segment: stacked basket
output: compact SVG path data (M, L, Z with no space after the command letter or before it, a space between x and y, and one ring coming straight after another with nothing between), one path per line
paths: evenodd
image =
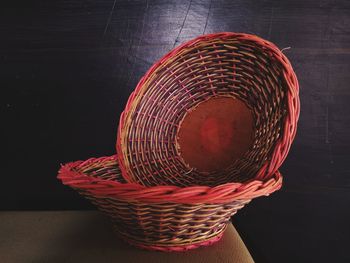
M149 69L131 95L121 116L117 140L117 156L97 158L66 164L60 169L58 177L66 185L70 186L89 199L112 218L116 232L127 242L142 248L165 251L181 251L211 244L220 239L231 216L253 198L271 193L281 188L282 178L278 170L286 157L295 136L299 111L298 82L289 61L275 45L256 36L236 33L219 33L199 37L174 49Z

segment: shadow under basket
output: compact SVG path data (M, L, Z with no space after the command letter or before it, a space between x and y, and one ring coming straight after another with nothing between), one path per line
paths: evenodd
M121 238L130 244L145 249L164 251L183 251L213 244L220 239L232 215L254 198L272 193L281 187L282 177L278 171L270 176L263 179L256 179L241 183L229 183L214 187L200 186L179 187L175 186L162 186L146 187L142 185L126 182L121 175L116 156L93 158L83 161L72 162L62 166L57 177L66 185L71 187L88 199L111 218L116 232Z

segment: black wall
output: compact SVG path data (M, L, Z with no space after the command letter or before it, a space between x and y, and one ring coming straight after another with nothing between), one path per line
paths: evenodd
M115 151L115 140L118 121L127 99L139 79L154 62L175 46L204 33L230 31L256 34L273 42L281 48L292 47L284 51L291 61L300 81L301 113L297 137L287 160L283 165L284 189L266 198L257 199L237 214L233 220L257 262L350 262L350 255L344 251L350 245L350 87L350 2L345 0L298 1L229 1L189 0L183 1L116 1L112 0L96 1L63 0L59 1L36 1L0 3L0 66L1 138L2 142L0 208L4 210L51 209L85 209L93 207L74 192L60 184L55 175L61 163L95 156L112 155Z

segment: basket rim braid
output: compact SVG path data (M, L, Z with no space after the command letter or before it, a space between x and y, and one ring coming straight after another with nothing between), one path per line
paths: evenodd
M213 188L193 187L188 193L191 197L190 191L196 192L211 189L211 192L220 191L229 192L233 189L242 189L242 193L250 187L255 187L263 180L271 178L277 181L276 176L279 176L278 168L281 166L287 155L296 134L298 120L300 111L299 88L298 80L288 59L277 46L272 43L257 36L243 33L222 32L200 36L177 47L168 53L152 66L141 79L127 101L126 106L120 117L116 146L120 167L122 175L127 182L142 184L148 186L160 185L161 184L167 186L156 188L150 188L159 193L167 188L170 191L181 189L169 185L181 186L198 185L200 184L213 186L217 185L217 188ZM217 40L242 41L236 43L247 45L249 50L250 46L258 47L257 52L263 52L263 58L256 63L260 65L262 61L271 60L274 64L266 64L272 66L271 72L278 72L278 74L272 73L271 78L276 80L271 80L276 90L272 90L272 97L277 93L281 93L282 103L279 98L268 105L264 105L261 107L273 107L273 105L280 103L279 109L283 114L277 112L279 120L277 129L272 122L272 131L268 141L271 137L276 140L270 143L270 147L263 158L259 161L259 165L255 165L253 161L249 163L256 166L254 171L249 170L249 172L242 170L243 176L250 174L243 180L237 180L231 177L225 181L219 181L213 184L202 183L200 179L191 183L175 181L175 183L172 178L166 181L159 177L159 172L172 176L177 172L177 176L187 176L193 172L187 172L176 170L183 164L178 162L179 157L177 150L171 149L171 153L176 152L174 159L175 165L167 161L168 155L163 155L166 164L158 169L159 162L152 169L154 153L147 150L152 149L153 142L148 143L147 149L135 145L146 138L153 138L152 131L146 130L151 128L145 126L152 124L150 117L139 124L134 124L134 119L140 119L140 113L145 115L150 113L145 111L145 104L138 105L145 95L144 101L151 99L150 104L155 105L152 99L157 100L161 95L150 95L146 93L149 85L155 87L159 84L154 78L160 74L162 67L167 69L177 56L181 58L185 52L193 52L188 50L194 49L204 43L211 43ZM139 130L136 130L136 135L130 135L130 129L137 125L141 125ZM282 83L285 90L280 91L278 88ZM220 193L216 198L221 201L225 200L224 196L221 200ZM263 94L258 95L267 99L269 95ZM134 158L135 162L131 163L130 158ZM251 56L254 61L254 55L249 54L246 56ZM263 75L263 67L259 74ZM264 148L262 143L259 150ZM243 48L242 55L246 54ZM162 157L162 152L160 149L160 157ZM181 67L177 63L175 67ZM256 87L255 82L254 85L248 87ZM155 180L151 182L148 178ZM230 182L241 182L242 184ZM193 197L199 198L196 194ZM271 112L271 108L266 111ZM169 70L172 76L172 70ZM266 112L267 118L270 118ZM136 141L132 141L133 137ZM137 166L141 168L133 168ZM154 171L148 172L153 169Z
M252 182L246 185L232 184L212 188L204 187L190 187L182 188L174 186L157 186L148 188L144 186L125 182L118 166L118 159L115 155L110 157L91 158L85 161L76 161L61 166L57 178L65 185L69 186L94 204L102 212L111 218L115 232L120 238L130 244L144 249L162 251L183 251L213 244L221 239L231 217L240 209L250 202L252 198L262 195L266 195L280 188L282 178L278 172L275 176L263 182Z
M117 155L107 157L93 158L83 161L71 162L61 166L57 177L61 180L63 184L78 189L85 190L96 196L122 199L150 203L161 203L166 202L186 204L206 203L207 204L224 204L237 200L252 199L261 196L266 196L280 189L282 184L282 176L278 170L268 178L256 179L243 183L228 183L221 185L212 187L208 186L193 186L183 187L171 185L167 186L162 185L147 187L139 184L116 181L91 176L74 170L76 166L87 166L93 163L102 163L105 161L118 161Z

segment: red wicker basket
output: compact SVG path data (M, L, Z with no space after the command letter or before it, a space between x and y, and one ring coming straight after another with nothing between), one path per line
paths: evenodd
M255 178L262 179L270 176L275 173L285 159L296 133L296 126L299 114L298 82L290 63L281 51L272 43L253 35L237 33L219 33L199 37L178 47L166 55L151 68L140 81L130 97L120 120L117 142L117 150L122 174L126 181L137 183L147 186L166 185L188 186L193 185L216 186L231 182L246 182Z
M231 216L235 213L252 199L262 195L267 195L277 190L281 187L282 178L279 172L263 180L255 180L248 183L231 183L216 187L200 186L194 186L182 188L175 186L159 186L147 187L137 184L126 183L121 175L116 156L92 158L92 159L70 163L61 167L58 176L62 183L71 187L90 200L102 211L112 218L115 230L122 239L131 244L145 249L165 251L182 251L212 244L220 239Z

